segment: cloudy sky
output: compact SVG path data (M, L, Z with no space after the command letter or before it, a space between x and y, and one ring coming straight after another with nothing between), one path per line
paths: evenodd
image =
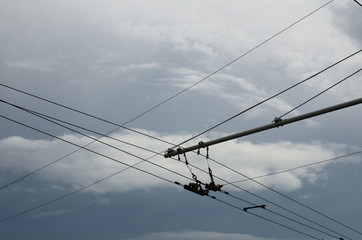
M56 1L34 0L11 1L0 0L0 138L0 230L5 239L66 239L146 240L167 239L173 240L236 239L255 240L360 239L362 234L362 143L362 106L356 106L210 147L208 159L195 153L186 153L189 169L184 158L165 159L162 154L167 149L181 143L354 53L358 53L306 82L183 144L184 147L265 125L346 77L353 75L323 94L282 118L287 118L359 98L362 91L362 52L362 9L354 0L335 0L209 1L71 0ZM182 187L193 181L192 173L203 183L211 183L208 166L212 169L215 183L224 185L221 192L210 192L214 199L187 191ZM244 212L243 208L266 204L266 209L258 208ZM45 120L45 115L53 118L52 122ZM89 115L69 110L70 107ZM41 119L33 111L44 114ZM109 137L98 138L107 132ZM126 167L136 164L134 170Z

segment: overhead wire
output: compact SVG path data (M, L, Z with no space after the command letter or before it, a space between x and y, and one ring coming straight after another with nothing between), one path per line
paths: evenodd
M122 172L130 168L133 168L140 171L148 174L152 176L156 177L160 179L180 186L179 182L175 182L165 178L153 173L135 167L138 163L131 165L127 164L115 159L90 149L84 148L82 148L93 153L117 162L127 166L127 168L121 170L106 177L96 181L79 189L54 199L38 205L29 209L22 211L18 213L2 219L0 219L0 223L11 219L29 212L57 201L74 194L101 182L114 176L117 174ZM29 128L47 135L59 140L60 140L78 147L79 145L77 144L53 135L36 128L32 127L28 125L7 117L0 115L3 118L23 126ZM264 219L271 222L276 222L274 221L263 217L263 219ZM288 229L294 230L293 229L293 228L288 227ZM216 199L216 196L211 198ZM297 232L301 233L303 232L298 231ZM279 224L279 225L283 226L284 225Z
M138 116L141 116L147 113L146 111L144 114ZM130 121L128 122L130 122L136 119L137 118L134 119ZM328 2L327 4L331 2L333 1ZM155 108L158 107L157 105ZM150 111L153 109L148 110ZM231 61L230 65L232 63ZM220 70L222 70L221 68ZM205 80L204 78L203 80ZM126 123L128 123L127 121ZM236 60L235 59L235 61L236 61ZM226 67L226 66L225 65L225 67ZM215 71L215 73L216 73L216 72Z
M362 52L362 49L361 49L357 51L332 64L316 73L305 79L281 91L261 101L242 111L232 116L213 126L197 134L190 138L189 138L178 144L169 149L173 149L182 145L218 127L245 113L262 104L286 92L301 84L306 82L315 77L335 66L340 63L352 57L361 52Z
M334 237L336 237L332 235L320 230L303 223L300 222L290 218L291 217L285 217L287 216L274 212L276 211L266 210L268 211L284 218L292 221L296 223L298 223L304 226L308 227L312 229L320 232L330 236ZM233 197L250 204L253 204L245 200L243 200L237 197ZM175 171L171 171L171 172L184 177L186 178L188 178L184 176L174 172ZM157 166L162 168L165 169L161 166L157 165ZM73 129L67 128L68 129L74 131ZM226 194L231 196L233 196L228 193ZM131 165L133 166L137 165L138 163L135 164L135 165ZM34 209L41 207L39 206ZM26 126L26 125L21 124L21 125ZM338 234L341 236L344 236L340 234ZM347 237L345 237L348 239L351 239ZM63 126L63 127L65 126L61 125L59 126ZM45 132L39 131L43 133ZM26 210L25 214L27 212ZM31 113L34 114L36 113ZM112 175L113 176L116 174ZM18 123L17 121L16 123ZM27 127L29 127L28 125ZM47 135L49 135L48 133ZM62 196L61 198L63 198ZM41 206L43 206L42 204ZM326 229L328 229L327 227Z
M132 131L136 130L123 126L129 123L134 121L144 115L155 109L169 101L185 92L204 81L214 75L221 71L235 62L239 60L271 40L302 21L315 13L334 1L335 0L330 0L321 6L306 15L270 37L254 47L236 58L205 77L193 84L156 105L127 121L122 124L118 124L101 118L90 114L87 114L83 112L67 106L55 102L36 95L15 88L2 83L0 85L1 86L14 90L30 96L64 108L86 115L95 119L101 120L113 125L119 127L111 132L111 133L118 130L119 128L123 128ZM142 134L144 133L139 133Z
M312 12L282 30L253 48L214 72L210 74L196 83L187 88L175 95L167 99L159 104L140 114L134 118L122 124L118 124L96 116L91 114L89 114L71 107L56 102L36 95L7 85L2 83L0 85L7 88L38 99L64 108L87 116L113 125L117 126L117 128L105 134L99 138L106 136L116 131L120 128L122 128L142 135L170 144L170 143L159 138L155 138L152 136L130 128L125 127L124 125L129 123L144 115L154 109L165 103L175 97L186 91L205 80L213 75L214 75L225 68L256 49L263 45L267 42L271 40L280 34L298 23L311 15L327 5L334 0L328 2ZM80 148L54 161L54 163L67 157L77 152ZM13 184L24 179L23 178L10 183ZM88 146L95 141L89 143L84 146ZM50 165L45 165L41 169L45 168Z
M171 143L160 138L155 137L136 130L125 127L123 125L115 123L110 121L90 114L68 106L53 101L19 89L0 83L0 86L2 86L21 93L44 101L64 108L84 115L90 117L94 118L101 121L117 126L117 128L105 134L100 134L100 137L98 139L105 137L116 131L121 127L125 129L142 135L170 145L176 146L175 144ZM255 105L249 108L238 114L239 115L277 96L312 78L329 69L344 61L353 56L361 52L361 49L338 61L318 72L296 84L295 84L279 93L274 95ZM45 165L35 171L41 170L69 156L80 150L82 148L78 148L70 153L56 160L51 163ZM2 187L5 187L23 180L27 177L33 173L30 173ZM212 129L232 119L230 118L213 127ZM95 142L94 140L84 146L86 147ZM194 138L203 134L203 133L194 136ZM232 118L236 117L238 115L234 115ZM210 131L211 129L206 130Z
M360 72L362 69L361 67L360 69L359 69L346 77L339 81L327 88L322 91L314 96L305 101L287 112L280 116L279 119L280 119L285 116L299 108L309 102L326 92L336 86L353 76Z
M359 154L362 154L362 150L358 151L342 155L329 159L315 162L287 169L279 171L266 174L252 177L249 178L251 179L257 179L272 176L288 172L303 168L308 167L314 165L320 164L337 160L347 157ZM235 181L231 182L233 183L237 183L247 181L251 181L247 178L244 178L246 179Z
M28 111L27 112L29 113L39 117L45 120L55 124L71 131L81 135L90 139L97 142L114 149L130 156L138 159L142 161L158 167L162 169L183 177L187 179L192 180L192 179L185 176L177 172L158 164L148 160L150 159L151 158L152 158L157 155L161 154L162 153L158 153L154 155L148 159L144 158L141 157L137 155L124 150L114 146L108 143L104 142L99 139L87 135L81 132L61 124L54 121L50 119L48 119L41 115L34 112ZM41 130L37 129L31 127L31 129L35 130L42 133L57 139L63 141L63 140L68 143L71 144L70 142L63 139L52 134L50 134ZM18 123L21 125L25 126L29 128L30 126L29 125ZM88 151L91 149L83 148L83 149ZM107 157L109 159L113 161L115 161L114 159ZM124 164L122 162L116 161L117 162ZM2 100L0 100L0 102L5 102ZM1 115L1 117L3 117L4 118L5 117Z
M0 223L3 222L7 221L11 219L29 212L34 210L45 206L65 198L77 193L97 184L114 176L130 168L134 168L138 170L140 169L136 168L135 167L136 164L129 166L128 167L99 180L69 193L56 198L38 205L5 218L1 219L0 218ZM267 219L269 218L262 217L263 219L273 223L275 223L281 226L285 227L289 229L305 235L310 236L310 235L303 233L303 232L279 223L273 220ZM19 122L6 117L4 118L11 121L24 126L29 127L34 130L36 130L35 129L27 125L23 124ZM321 232L321 231L312 227L289 218L286 219L288 219L301 224L303 225ZM176 182L174 182L163 177L157 177L163 180L167 181L171 183L175 183L177 185L181 185ZM285 218L286 218L286 217L280 214L278 214L273 211L272 212L274 213ZM154 176L158 176L159 175L152 174L150 175ZM214 196L211 198L216 199ZM0 115L0 117L5 117L1 115ZM67 141L65 142L69 143L71 142ZM109 159L113 160L113 157ZM151 174L149 172L145 172L149 174ZM106 156L101 155L105 158ZM43 133L45 132L41 131L39 131ZM61 140L60 138L57 139Z

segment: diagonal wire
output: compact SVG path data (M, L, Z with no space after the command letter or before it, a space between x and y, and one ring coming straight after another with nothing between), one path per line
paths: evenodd
M341 83L353 76L360 72L362 69L361 67L360 69L359 69L346 77L334 84L317 94L304 102L300 104L294 108L280 116L279 119L280 119L290 113L304 105L314 99L331 89Z
M217 124L192 137L169 149L173 149L182 145L218 127L235 118L243 114L260 105L284 93L301 84L313 78L326 71L340 63L357 54L361 52L362 52L362 49L359 50L344 58L332 64L318 72L303 80L279 92L248 108L236 114Z
M362 154L362 150L358 151L346 154L329 159L311 163L295 167L288 169L283 170L267 174L253 177L250 177L250 179L255 179L262 178L275 175L284 173L292 171L314 165L321 164L327 162L338 160L342 158L343 158L359 154ZM245 179L232 182L233 183L237 183L247 181L251 181L247 178ZM227 185L226 183L225 185Z
M294 222L310 228L314 230L318 231L325 234L329 236L335 237L335 236L315 228L308 225L295 220L278 213L274 212L276 211L266 210L268 211L282 217ZM49 121L48 119L47 119L43 116L38 116L38 114L33 113L29 110L24 110L23 108L23 110ZM251 205L253 205L252 203L234 196L230 195L231 196L238 199ZM171 171L171 172L181 176L185 178L190 180L191 179L184 176L173 171ZM66 128L69 130L75 131L72 129L68 128L63 125L58 124L52 121L50 121L56 124ZM39 207L43 206L43 204L39 206L30 210L29 211L30 211ZM157 165L156 166L160 167L164 169L166 169L161 166ZM139 162L132 166L134 166L140 163L141 162ZM339 233L335 232L341 236L344 236L340 234ZM327 229L334 232L333 230L326 228ZM26 211L22 213L24 213L29 212L27 211ZM89 136L84 135L84 136L89 137ZM348 239L351 239L347 237L345 237ZM45 132L39 131L43 133ZM279 205L273 204L277 206ZM62 196L60 199L63 198ZM226 194L229 195L229 193ZM268 202L272 203L269 201L268 201ZM26 126L28 125L23 125ZM116 174L112 175L113 176ZM50 203L53 201L49 202ZM32 129L34 129L33 127ZM79 133L78 131L77 133ZM47 135L49 135L48 133ZM166 170L168 170L167 168ZM223 181L225 181L224 179ZM259 198L261 198L260 196ZM305 217L304 219L306 219ZM312 220L311 222L313 222ZM186 159L185 160L186 162Z

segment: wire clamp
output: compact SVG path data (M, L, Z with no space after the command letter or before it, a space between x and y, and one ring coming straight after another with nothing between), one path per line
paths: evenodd
M197 155L200 155L200 148L202 148L202 147L204 143L205 142L201 141L198 143L198 146Z
M277 127L285 125L283 123L284 119L283 119L279 117L275 117L273 121L271 122L273 122L277 125L279 125Z
M246 207L243 209L246 213L249 209L260 208L266 209L266 205L258 205L250 207Z

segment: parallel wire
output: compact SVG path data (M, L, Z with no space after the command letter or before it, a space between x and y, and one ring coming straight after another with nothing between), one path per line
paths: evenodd
M250 214L261 219L262 219L266 220L275 224L283 227L309 237L313 239L320 240L320 239L316 237L301 231L291 227L287 226L276 221L271 220L267 218L251 212L249 211L246 212L246 213ZM245 212L244 210L244 209L227 202L223 200L221 200L217 198L212 198L219 202L234 208L241 211Z
M44 101L64 108L84 115L107 123L117 126L117 128L105 134L101 134L99 138L105 137L116 131L120 128L124 128L125 129L159 141L165 143L175 146L177 145L164 140L136 130L122 126L126 123L122 125L115 123L99 117L95 116L59 103L44 98L28 92L0 83L0 86L2 86L21 93ZM359 53L362 51L361 49L327 67L319 72L296 84L288 88L277 94L272 96L257 104L230 118L198 135L193 137L194 138L201 135L234 118L241 114L246 112L259 105L287 91L308 80L333 67L338 64ZM45 168L73 154L82 149L78 148L70 153L48 164L43 166L37 170L35 170L36 172ZM23 180L27 177L34 173L32 172L16 180L11 182L0 188L1 189L5 188L11 185ZM86 147L95 142L95 140L83 146ZM188 141L192 139L186 140ZM178 144L180 145L184 143Z
M318 214L352 231L361 235L362 235L362 233L357 230L346 225L310 207L274 189L249 177L244 174L217 161L215 159L209 158L212 161L238 174L242 176L271 191L295 203L312 211L313 212ZM317 225L342 236L341 234L323 226L314 221L311 220L295 212L285 208L278 204L272 202L245 189L234 184L230 182L227 183L229 184L252 195L272 204L286 211L303 219L311 222Z
M258 176L250 177L250 179L255 179L267 177L276 175L292 171L314 165L320 164L337 160L347 157L359 154L362 154L362 150L358 151L342 155L329 159L311 163L295 167L279 171L263 175ZM238 183L240 182L251 181L247 178L245 179L232 182L233 183Z
M123 126L129 123L134 121L144 115L155 109L169 101L185 92L204 81L214 75L221 71L235 62L239 60L255 50L268 42L284 32L289 29L318 11L334 1L335 0L330 0L318 8L314 10L298 20L270 37L251 49L236 58L222 67L221 67L195 83L186 88L174 95L166 99L160 103L154 106L140 114L129 120L120 125L95 116L90 114L88 114L70 107L55 102L26 92L4 84L0 82L0 86L1 86L17 91L30 96L64 108L83 114L98 120L104 121L108 123L119 127L109 133L119 130L117 129L122 128L139 133L145 135L132 129Z
M167 182L181 186L179 183L170 180L139 168L135 167L138 163L131 165L122 162L118 160L100 153L86 148L82 148L93 153L117 162L127 166L127 168L121 170L106 177L96 181L79 189L49 201L43 203L31 208L10 216L0 220L0 223L4 222L34 210L50 204L86 189L112 177L130 168L134 168L135 169L148 174L152 176L156 177ZM49 136L75 146L80 147L79 145L71 142L38 129L10 118L0 115L3 118L23 126L42 133ZM270 222L277 224L286 228L307 236L312 236L305 233L277 222L264 217L260 217L263 219ZM221 201L228 205L233 206L225 202L226 201ZM210 197L217 200L216 197Z
M276 212L268 209L267 211L284 218L286 219L302 225L325 234L332 237L336 238L338 238L330 234L315 228L309 225L302 223L299 221L292 219L291 218ZM48 119L40 114L35 113L30 110L19 108L39 117L46 120L63 127L67 129L78 133L90 138L92 138L84 134L80 133L73 129L72 129ZM247 203L251 205L255 205L255 204L230 194L229 193L223 192L227 195ZM192 180L192 179L173 171L166 168L166 170L168 170L175 174L183 177L187 179ZM33 210L42 206L44 206L44 204L41 205L26 211L23 213ZM328 230L332 231L336 233L340 236L344 236L328 228L321 226L324 228ZM252 195L257 196L260 198L264 200L265 199L255 194ZM159 168L165 169L165 168L156 164L156 166L161 167ZM214 176L223 181L226 181L224 180L216 176ZM312 222L316 223L304 217L303 218ZM69 195L76 193L77 191L70 193ZM46 205L54 201L50 201L45 204ZM119 149L112 146L110 147L112 147L118 150L119 150ZM132 166L134 166L140 163L141 162L139 162ZM65 197L64 195L64 197L60 197L60 199L59 200ZM345 237L349 240L351 238ZM273 205L279 206L277 205L273 203ZM117 174L113 174L112 176L116 175ZM28 126L23 124L22 124L24 126ZM39 131L43 133L45 132L41 131ZM196 167L196 168L200 170L202 169L200 169ZM320 226L322 225L318 224L316 224ZM267 201L271 203L273 202ZM108 179L109 177L105 178ZM123 152L124 151L120 150L121 151ZM206 171L202 170L203 171L205 172ZM291 212L293 211L288 211Z
M360 3L356 0L353 1L356 2L361 8L362 6L362 4Z
M57 125L74 132L90 139L97 142L114 149L130 156L138 159L144 162L146 162L150 164L180 176L190 180L192 180L192 179L181 174L177 172L158 164L151 161L149 159L154 157L161 153L158 153L154 155L148 159L143 158L137 155L124 150L107 143L76 130L56 122L52 120L46 118L34 112L29 111L28 113L32 114L52 123ZM63 141L64 139L37 129L37 131L38 131L49 136L56 138ZM21 124L21 125L25 126L30 127L29 125ZM116 161L111 158L107 158L114 161ZM89 151L89 149L85 148L84 149ZM1 102L5 102L2 100L0 100ZM35 130L35 127L31 129ZM69 144L70 142L65 141ZM118 162L122 164L124 163L120 162Z
M357 54L361 52L362 50L362 49L360 49L352 54L330 65L322 70L303 80L283 90L278 93L273 95L246 109L236 114L217 124L192 137L182 142L171 148L169 149L173 149L182 145L206 133L222 125L239 116L262 104L284 93L301 84L313 78L326 71L340 63Z
M263 45L270 41L276 37L294 26L329 4L335 0L331 0L329 1L318 8L314 10L298 20L270 37L257 45L251 49L239 56L225 65L221 67L195 83L186 88L172 96L166 99L160 103L151 108L144 112L138 115L132 119L123 124L127 124L155 109L167 102L187 91L197 85L226 68L234 63L247 55Z
M319 93L302 103L295 107L289 111L280 116L279 119L294 111L302 106L316 98L329 90L341 83L353 76L355 75L362 70L362 68L359 69L346 77L332 85Z

